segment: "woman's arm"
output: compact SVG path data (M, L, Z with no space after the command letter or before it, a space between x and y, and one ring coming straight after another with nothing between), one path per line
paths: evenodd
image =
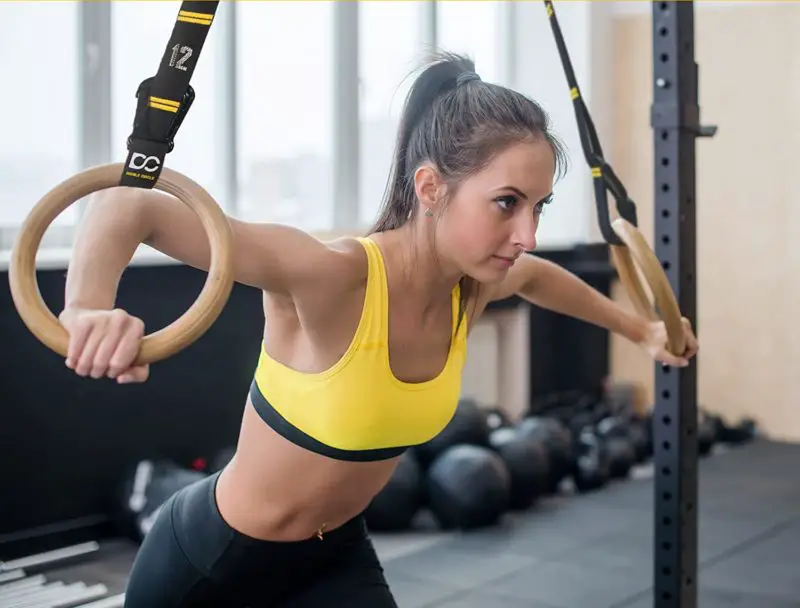
M206 234L198 217L181 201L160 191L129 188L117 188L103 192L91 201L80 225L67 274L65 308L113 309L120 278L140 243L144 243L169 256L199 269L207 270L210 263L210 248ZM352 249L337 243L324 243L298 229L281 225L248 223L229 218L233 233L235 281L265 290L293 297L332 286L346 286L349 277L360 266L352 263Z
M583 320L623 336L639 345L648 335L648 323L647 319L631 314L567 270L553 263L531 255L523 255L517 261L510 271L505 280L494 289L491 299L497 300L516 295L540 307Z
M518 259L503 282L493 288L489 296L489 300L503 299L515 294L538 306L591 323L623 336L639 346L656 360L668 365L685 367L698 350L698 344L688 320L684 319L684 334L686 338L686 351L678 357L667 350L667 339L666 328L663 322L653 322L627 311L568 271L551 262L529 255L524 255Z

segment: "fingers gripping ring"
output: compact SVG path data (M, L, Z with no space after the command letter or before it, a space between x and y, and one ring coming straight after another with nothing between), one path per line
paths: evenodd
M183 315L166 327L144 337L135 365L151 363L170 357L195 341L212 325L224 308L233 285L232 231L227 218L211 196L201 186L179 173L164 167L155 188L174 195L198 215L209 239L211 251L210 265L206 281L197 299ZM94 192L118 186L123 163L112 163L88 169L66 180L47 193L35 206L24 222L13 248L9 270L10 287L13 301L22 320L35 337L53 351L66 358L70 336L42 299L36 277L36 255L45 231L56 217L75 202Z
M621 218L617 218L612 223L612 228L626 246L611 246L612 255L621 281L638 313L653 321L660 319L652 303L651 304L641 283L634 262L639 266L651 291L667 331L669 351L674 355L679 356L683 354L686 348L686 342L682 317L676 298L660 263L642 235L631 223Z

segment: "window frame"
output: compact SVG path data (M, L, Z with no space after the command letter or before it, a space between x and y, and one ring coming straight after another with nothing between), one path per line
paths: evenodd
M333 67L336 84L332 110L333 116L333 224L329 232L339 234L365 229L359 220L360 196L360 140L358 3L333 2ZM109 3L80 2L78 6L78 63L80 136L79 151L80 170L121 159L112 158L111 60L114 44L111 26L113 5ZM223 171L223 200L219 201L227 213L236 218L238 212L237 149L236 113L239 75L237 67L237 1L219 3L216 20L220 45L219 69L222 85L217 91L217 160ZM496 25L499 40L505 41L501 53L505 83L513 86L516 79L515 3L500 3L503 17ZM68 262L76 225L51 227L40 253L42 263L49 267ZM421 25L418 43L422 49L436 49L438 40L437 0L427 0L420 11ZM11 249L20 226L2 226L0 230L0 267L7 267ZM132 263L164 263L163 255L144 251L136 255ZM79 207L77 225L84 209Z

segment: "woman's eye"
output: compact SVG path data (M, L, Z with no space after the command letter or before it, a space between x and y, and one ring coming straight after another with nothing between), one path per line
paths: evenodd
M515 206L518 201L517 197L513 195L508 195L496 198L495 201L502 209L507 210L511 210Z
M550 196L536 204L534 208L534 214L538 216L544 213L545 207L551 203L554 197Z

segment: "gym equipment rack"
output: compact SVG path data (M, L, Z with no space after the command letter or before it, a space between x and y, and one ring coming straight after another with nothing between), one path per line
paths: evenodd
M654 250L668 277L683 315L691 320L697 333L696 198L696 137L713 137L717 127L701 127L698 97L698 69L694 54L694 1L652 2L653 74L653 104L651 109L654 149ZM698 361L696 356L691 365L685 368L656 367L653 422L655 479L654 607L697 608L698 503L698 473L697 432L698 423L697 380Z

